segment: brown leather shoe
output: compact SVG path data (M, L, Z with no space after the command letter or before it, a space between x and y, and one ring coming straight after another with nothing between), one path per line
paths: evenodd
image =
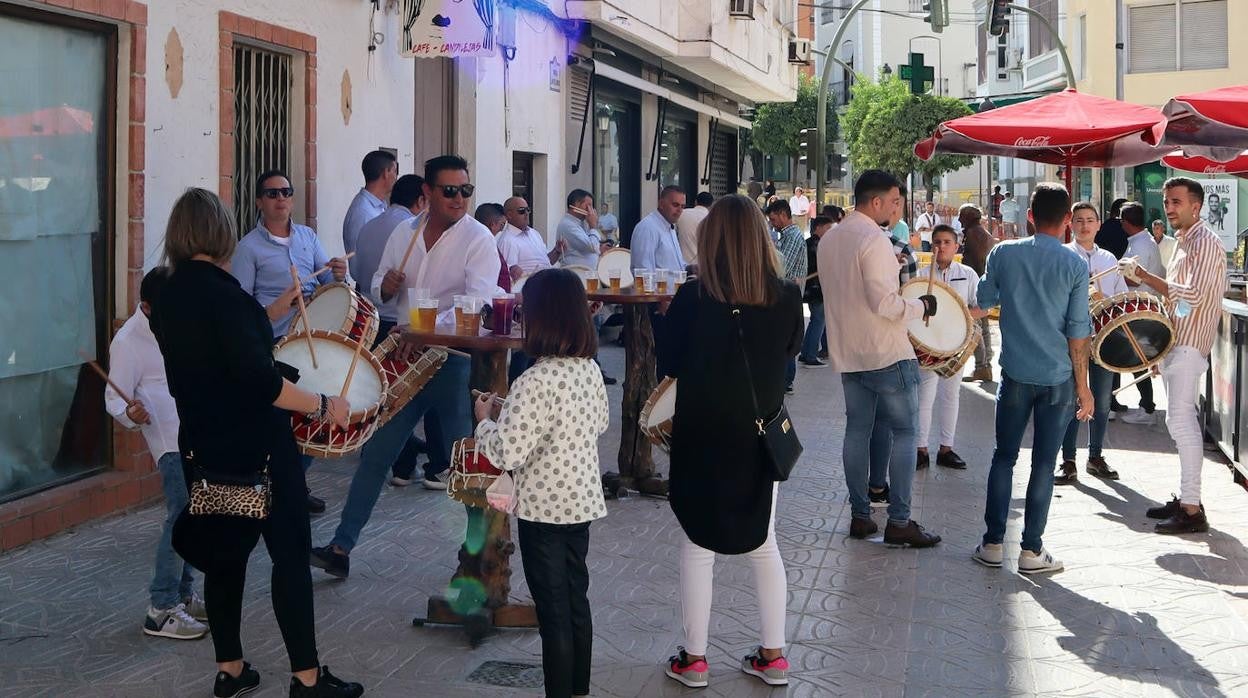
M967 463L953 450L938 452L936 461L937 465L954 469L967 469Z
M1180 499L1176 496L1172 496L1172 499L1162 505L1147 509L1146 514L1148 518L1165 520L1175 515L1180 509Z
M855 517L851 519L850 536L856 539L863 539L878 532L878 526L875 522L868 518L861 518Z
M1070 485L1077 482L1077 467L1075 461L1071 460L1064 460L1059 467L1060 472L1054 476L1054 485Z
M1205 532L1210 529L1202 506L1201 510L1194 514L1190 514L1181 506L1176 513L1166 520L1156 524L1154 528L1156 533L1170 535Z
M1096 457L1094 458L1089 458L1086 466L1086 470L1088 474L1105 479L1114 480L1119 480L1119 474L1108 465L1103 457Z
M916 470L922 470L928 468L930 464L930 458L928 452L924 450L918 450L916 458Z
M942 538L938 535L926 532L918 523L912 520L903 526L896 526L890 521L885 528L884 543L891 547L901 547L924 548L931 547L939 543Z
M992 369L989 367L976 368L969 376L962 377L963 382L993 382L993 378Z

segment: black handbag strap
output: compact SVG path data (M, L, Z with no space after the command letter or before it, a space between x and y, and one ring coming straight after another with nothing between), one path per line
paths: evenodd
M755 422L760 436L765 434L765 421L762 417L758 404L752 371L745 347L745 340L740 309L733 307L732 312L737 328L739 339L739 346L746 371L752 405L755 416Z

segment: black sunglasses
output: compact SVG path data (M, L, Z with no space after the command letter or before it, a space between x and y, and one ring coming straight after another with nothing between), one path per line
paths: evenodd
M515 209L515 212L521 214L525 214L529 213L530 209L526 207L520 207Z
M261 191L261 195L265 198L271 199L286 198L292 197L294 193L294 187L282 187L280 188L266 188Z
M466 184L462 185L441 185L434 188L440 191L443 197L448 199L455 198L457 194L461 195L465 198L471 198L475 190L475 186L471 184Z

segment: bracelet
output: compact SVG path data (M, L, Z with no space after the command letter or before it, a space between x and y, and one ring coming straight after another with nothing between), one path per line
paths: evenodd
M319 394L319 408L308 415L310 419L317 421L326 421L328 410L328 400L325 394Z

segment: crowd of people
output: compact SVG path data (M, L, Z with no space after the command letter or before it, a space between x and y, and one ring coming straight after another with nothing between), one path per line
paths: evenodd
M515 473L519 546L540 626L547 696L588 695L593 634L586 560L591 522L606 516L597 443L608 427L607 377L597 365L599 306L590 302L580 275L563 267L596 269L599 255L621 242L618 221L584 189L571 190L551 241L531 226L531 207L523 197L469 207L475 192L467 162L453 154L430 159L421 174L399 175L394 155L376 150L362 160L363 184L342 225L345 257L330 258L314 231L293 221L294 186L282 171L265 172L255 181L256 226L239 240L233 218L214 193L190 188L173 206L165 237L165 264L144 277L139 307L112 342L111 376L128 397L110 387L107 408L127 428L141 427L164 480L167 510L142 631L153 636L195 640L211 630L217 662L214 696L237 696L257 688L261 676L245 661L240 636L241 605L249 555L262 537L273 561L272 604L291 662L290 696L359 696L363 686L336 678L317 656L310 565L342 579L384 485L409 485L424 454L423 486L445 490L453 441L470 436L493 465ZM1168 252L1145 226L1142 207L1125 201L1104 224L1092 203L1073 203L1061 184L1035 186L1026 215L1032 235L998 241L975 205L962 205L955 224L930 203L914 223L921 249L933 255L922 269L902 219L906 190L893 174L871 169L857 178L852 211L829 205L818 212L803 192L759 206L747 196L698 193L688 208L686 191L669 185L626 239L636 270L686 269L691 280L652 312L659 375L678 380L670 470L670 503L681 529L680 600L685 640L663 667L668 677L690 687L705 686L715 554L745 555L752 564L759 609L759 645L741 660L741 670L772 686L788 683L785 569L774 526L779 486L755 425L780 412L800 366L839 372L847 409L842 463L852 514L847 533L858 540L878 534L871 508L887 506L884 545L921 549L942 541L910 516L915 469L969 466L955 451L961 381L993 381L989 309L1000 306L1001 353L993 452L984 507L985 534L971 557L983 565L1002 567L1014 469L1028 424L1034 431L1018 570L1030 574L1063 569L1042 542L1053 486L1077 481L1075 461L1081 422L1090 420L1086 472L1116 480L1102 453L1116 375L1090 360L1091 302L1138 288L1171 304L1176 344L1159 368L1170 400L1167 422L1181 462L1181 496L1146 513L1162 534L1208 530L1200 495L1201 438L1195 410L1198 379L1206 368L1225 279L1225 258L1216 237L1199 219L1204 193L1195 181L1175 177L1164 184L1166 216L1178 235ZM375 303L380 321L379 343L408 317L408 289L427 289L442 312L460 295L488 297L523 283L525 345L512 356L509 396L469 398L469 360L455 355L363 445L333 539L314 548L308 519L325 505L306 488L310 458L298 454L289 413L345 428L351 408L345 399L300 389L297 373L273 359L273 346L291 327L302 299L330 283L347 283ZM907 327L951 302L963 304L983 335L970 376L941 375L920 366ZM270 503L260 517L190 513L187 483L208 482L268 487ZM910 297L901 292L910 279L931 277L956 295ZM1146 422L1155 407L1145 380L1140 410L1123 419ZM194 588L195 570L203 574L203 597ZM401 338L399 353L421 349Z

